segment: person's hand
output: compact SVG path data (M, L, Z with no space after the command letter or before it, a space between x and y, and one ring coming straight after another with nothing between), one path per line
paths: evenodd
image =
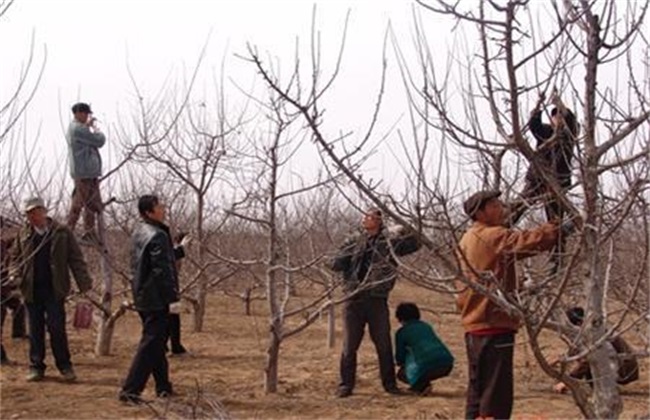
M182 305L180 301L176 302L174 302L169 305L169 312L172 314L180 314L182 307Z
M191 235L188 234L184 236L180 243L180 246L184 247L184 248L189 246L192 241L192 239Z
M565 393L568 389L566 385L562 382L559 382L553 386L553 391L560 394Z

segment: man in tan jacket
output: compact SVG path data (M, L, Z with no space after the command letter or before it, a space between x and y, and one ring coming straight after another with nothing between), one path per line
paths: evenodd
M513 356L514 336L519 326L519 320L507 312L486 295L468 286L467 282L479 285L490 291L498 290L505 295L519 288L515 270L515 260L531 256L540 251L551 250L556 243L560 229L570 230L574 225L568 224L561 227L555 223L546 223L534 229L518 231L505 227L506 213L498 191L481 191L474 194L465 201L464 210L474 222L460 240L458 254L463 280L458 282L462 290L457 299L464 329L469 368L469 381L466 405L466 418L510 418L513 401Z

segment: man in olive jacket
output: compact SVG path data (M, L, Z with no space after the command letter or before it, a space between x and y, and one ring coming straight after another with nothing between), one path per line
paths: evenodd
M157 397L170 397L173 392L169 376L168 362L165 353L165 345L168 336L169 320L169 305L179 300L178 283L173 246L168 227L163 222L165 215L164 206L155 195L145 195L139 198L138 209L143 221L132 234L132 262L133 274L132 287L134 303L143 324L142 336L128 374L119 395L120 402L142 403L140 396L145 387L150 375L154 376Z
M37 197L26 200L24 210L29 222L19 233L12 251L10 274L18 284L24 298L29 315L30 341L30 370L27 381L39 381L43 379L46 366L44 362L45 354L45 329L46 325L50 336L52 350L56 365L66 381L74 381L76 378L71 361L66 330L65 299L71 291L70 271L72 271L79 290L84 293L92 288L92 282L82 252L71 230L47 216L47 210L42 199Z
M416 235L402 231L393 237L384 228L381 210L372 207L365 213L362 223L364 232L346 241L342 246L332 263L332 269L343 273L344 290L351 295L344 305L344 336L343 349L340 362L340 373L341 381L338 387L337 396L343 398L351 396L355 385L357 355L364 333L365 325L368 324L370 335L378 355L381 380L384 388L388 393L397 394L401 391L397 388L390 332L390 320L387 300L390 292L394 287L397 275L397 264L392 254L402 256L415 252L421 245Z

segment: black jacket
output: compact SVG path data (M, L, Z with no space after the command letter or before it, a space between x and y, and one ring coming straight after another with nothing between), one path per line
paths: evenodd
M540 160L540 164L552 171L554 176L562 186L566 188L570 186L571 182L571 163L575 144L579 129L575 116L570 110L566 109L564 115L564 126L560 132L556 133L554 129L551 125L542 123L542 112L539 111L533 114L529 122L529 127L533 135L537 141L536 149L536 155ZM547 140L551 139L554 135L558 136L553 144L543 145ZM529 171L528 178L536 175Z
M395 285L397 273L397 263L391 254L390 246L396 256L403 256L417 251L421 246L420 242L415 234L401 234L389 240L387 234L381 232L376 238L370 238L365 232L347 240L341 247L338 253L333 260L331 266L332 270L343 272L344 288L347 293L353 292L359 288L363 289L359 296L366 296L386 298Z
M135 307L139 311L144 312L165 310L169 304L179 300L178 283L178 278L175 261L175 253L169 232L169 228L164 224L148 220L142 223L137 227L132 236L132 265L133 273L132 288Z

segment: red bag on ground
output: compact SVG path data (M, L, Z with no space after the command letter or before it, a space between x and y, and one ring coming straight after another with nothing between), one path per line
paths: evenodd
M78 329L87 329L91 327L92 323L93 307L91 303L87 302L77 302L74 315L73 326Z

